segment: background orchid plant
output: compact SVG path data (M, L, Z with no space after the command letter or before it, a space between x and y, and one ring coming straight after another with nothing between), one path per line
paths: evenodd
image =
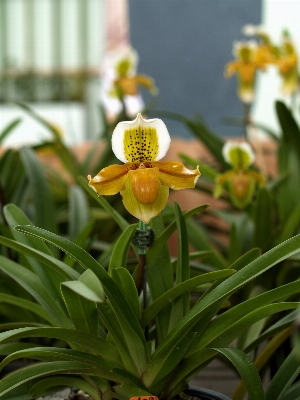
M162 399L172 399L188 386L188 382L215 357L220 354L230 361L239 372L246 386L240 385L233 399L242 399L246 389L251 399L272 399L293 389L291 377L297 372L297 347L288 358L265 392L258 373L283 338L295 331L298 310L299 280L259 293L227 309L233 294L280 262L300 251L300 237L296 236L273 248L261 257L259 249L253 248L228 265L207 270L193 266L192 260L210 256L210 252L189 252L189 238L195 243L202 240L190 230L188 224L191 217L208 207L201 205L190 211L183 213L175 202L174 209L167 206L172 222L164 226L162 215L162 205L158 208L151 205L163 192L163 197L172 185L178 189L185 185L193 186L199 175L198 168L189 172L181 163L159 162L170 140L164 124L157 120L144 120L139 115L136 121L118 124L113 137L113 149L124 165L105 167L89 182L99 194L123 193L124 205L133 201L134 214L148 222L155 231L156 239L146 252L147 268L148 303L142 302L135 285L137 268L130 269L136 250L131 242L137 226L129 223L102 197L91 191L84 178L80 178L79 183L106 211L116 221L122 233L112 247L107 270L80 245L74 243L66 238L33 225L26 215L13 204L5 205L3 213L8 226L7 234L0 237L0 244L14 253L12 258L0 254L0 271L14 281L21 292L27 293L26 299L6 295L6 301L37 317L0 333L0 353L6 356L0 364L0 369L17 358L36 360L21 370L8 375L0 381L0 395L3 400L27 400L66 386L75 386L87 391L95 400L116 398L126 400L133 396L156 395ZM128 135L137 131L140 136L143 131L157 137L148 141L151 151L149 157L142 154L138 159L126 150ZM277 321L269 324L267 330L257 330L256 334L239 343L239 348L230 347L231 343L256 324L275 315L280 315ZM177 227L178 234L178 254L176 260L170 257L167 240ZM273 338L258 365L253 363L252 353L268 338ZM47 340L39 342L38 338L53 339L55 344L49 346ZM68 256L61 259L57 247ZM141 211L145 206L150 213ZM187 173L187 184L183 175Z

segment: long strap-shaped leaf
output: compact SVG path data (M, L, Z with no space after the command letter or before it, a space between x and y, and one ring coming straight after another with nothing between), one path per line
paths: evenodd
M193 347L193 351L209 345L209 344L223 332L234 324L240 319L244 317L248 314L266 305L299 292L300 280L291 283L267 292L238 304L222 314L212 321L199 340L197 340Z
M225 329L221 330L218 336L213 340L211 340L209 345L214 346L225 346L231 343L235 339L246 329L252 326L254 323L272 315L284 311L294 309L298 309L300 305L300 302L295 303L281 302L283 303L270 304L265 306L246 314L243 318L238 319L235 323L230 324L230 321Z
M57 230L56 221L53 217L55 214L55 207L47 180L41 164L38 159L34 152L31 148L27 147L23 147L20 151L20 155L24 165L32 189L34 205L35 205L35 211L36 225L50 230L54 232Z
M253 279L281 261L299 251L300 247L300 235L297 235L266 253L246 266L235 274L227 279L218 286L197 303L168 336L155 352L153 357L154 357L167 346L171 352L182 337L192 330L193 326L217 303L224 298L224 300L237 290Z
M265 400L264 392L260 378L258 373L254 365L249 357L239 349L231 348L215 348L213 349L224 355L235 367L239 373L243 380L247 388L250 400ZM277 399L277 397L273 397L272 400Z
M4 293L0 293L0 302L2 303L6 303L14 305L24 309L29 310L42 318L52 325L55 325L55 323L51 317L45 312L45 309L38 304L20 297Z
M135 316L131 311L125 298L118 287L113 280L100 264L88 253L83 249L64 238L62 238L52 233L36 227L30 226L18 226L15 229L21 232L35 236L54 244L72 257L85 269L91 269L97 276L105 289L106 294L112 306L119 321L125 337L129 351L136 365L138 372L142 373L146 367L147 361L145 346L145 340L143 332L140 325Z
M113 269L121 267L125 268L126 266L127 257L129 248L131 243L131 240L136 230L137 225L135 224L134 224L127 227L119 238L114 247L111 257L108 271L111 276L111 274Z
M53 255L45 243L33 237L22 235L18 232L14 230L14 227L18 225L32 225L32 223L22 210L13 204L9 204L4 207L4 214L7 222L11 230L15 240L26 245L36 249L49 255ZM26 258L31 267L36 273L40 280L42 281L48 292L54 300L59 302L62 309L64 306L59 289L59 285L57 283L63 280L61 276L56 273L56 271L50 271L44 268L40 263L40 262L25 255ZM51 212L51 209L49 208L48 212ZM54 248L55 252L57 250Z
M95 386L89 383L85 380L79 377L74 376L70 377L64 376L63 377L57 376L58 377L53 377L42 379L40 378L38 382L31 388L30 393L31 398L37 398L41 396L46 393L50 389L57 390L58 388L73 387L79 388L89 394L95 400L100 400L100 396L99 391Z
M175 201L174 205L175 215L177 227L178 237L178 257L176 271L176 285L189 280L190 276L189 255L189 246L187 233L185 221L182 213L178 204ZM177 325L184 315L186 315L190 308L190 294L188 290L181 295L176 298L173 302L172 310L170 319L169 330L170 331Z
M58 339L66 341L68 343L73 343L82 347L83 347L92 354L98 354L107 360L122 365L117 349L110 343L96 336L77 330L52 327L46 327L32 328L29 327L25 328L20 328L0 333L0 343L4 343L27 337L45 337Z
M298 303L279 303L265 306L247 315L239 321L233 326L229 325L228 328L228 332L224 332L220 331L220 334L217 340L212 340L209 346L219 347L223 347L227 346L247 328L257 321L279 312L291 309L298 307ZM181 381L186 379L187 375L191 379L212 360L215 355L212 349L204 348L194 352L192 347L189 352L192 355L187 355L182 362L176 369L172 377L172 387ZM164 354L164 351L160 352Z
M58 374L73 374L101 376L101 371L97 368L91 368L86 364L81 362L69 361L53 361L51 362L41 363L30 366L21 370L8 375L0 381L0 397L11 390L25 382L33 380L40 377L49 375Z
M256 348L268 338L273 336L279 332L282 332L284 329L289 328L292 326L296 326L295 323L298 320L299 316L299 309L296 309L277 321L277 322L272 325L261 334L258 338L254 340L244 349L243 350L247 353L251 352L252 350Z
M290 327L285 329L278 334L271 340L267 344L255 360L254 363L258 371L261 371L262 367L267 363L274 354L279 347L283 344L292 333L294 331L294 327ZM245 385L243 381L241 381L235 390L232 397L236 399L243 399L246 393L246 389Z
M70 321L67 316L57 303L48 293L44 285L38 277L32 272L28 269L19 264L16 263L5 257L0 256L0 270L4 271L8 275L14 280L36 299L38 303L42 305L50 317L58 326L70 327L73 325Z
M35 248L18 242L7 238L3 236L0 236L0 243L6 246L19 252L36 259L44 264L48 267L54 270L60 274L66 279L78 279L80 275L78 272L63 262L43 252L38 250Z
M282 364L276 373L274 377L268 387L266 391L266 400L272 400L276 398L278 400L282 399L284 395L300 372L300 363L299 352L300 354L299 346L295 346L295 347L288 356Z
M23 350L16 351L5 358L0 364L0 369L15 359L23 358L38 359L36 360L47 361L52 360L77 361L85 363L89 365L90 367L103 368L107 370L107 373L114 368L118 368L118 365L110 361L110 362L101 357L93 355L88 353L75 350L71 349L60 348L54 347L36 347Z
M219 271L211 272L194 277L177 285L162 295L158 298L145 309L143 313L143 326L146 326L155 315L173 299L187 291L194 289L200 285L230 276L236 272L232 269L228 269Z

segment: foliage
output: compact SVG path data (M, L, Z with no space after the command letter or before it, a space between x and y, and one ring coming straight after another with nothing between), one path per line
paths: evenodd
M5 296L4 301L36 315L38 323L32 321L0 334L0 352L7 357L1 362L1 368L16 358L25 358L39 361L6 376L0 383L0 393L3 399L14 399L23 387L23 399L30 399L67 384L79 386L98 400L103 396L123 399L146 394L157 395L161 398L171 399L186 387L189 380L219 353L224 356L239 370L251 399L264 398L263 389L257 372L251 360L252 351L267 337L272 336L276 339L286 329L291 335L299 304L291 298L299 292L299 281L284 285L256 296L221 313L224 302L234 293L278 263L298 252L300 248L300 235L288 240L261 257L255 249L243 256L228 268L200 274L190 278L190 268L186 219L200 209L185 214L175 205L175 221L180 234L177 263L175 273L170 258L161 269L162 254L169 254L166 241L175 228L175 222L166 229L159 230L161 216L152 219L157 233L157 239L147 253L147 266L150 297L148 306L143 309L134 284L134 278L127 268L129 255L123 250L130 246L131 235L126 232L135 230L135 226L122 226L123 232L114 248L120 259L114 259L108 273L86 250L64 238L41 228L32 226L20 209L14 205L6 205L4 212L14 238L0 237L0 243L20 255L15 261L0 256L0 270L11 277L17 286L28 292L29 298L26 302L18 301L18 296ZM229 344L255 323L282 312L288 313L276 325L247 338L239 349L229 348ZM45 242L58 247L82 267L80 273L63 261L59 261ZM285 366L290 372L284 384L285 392L289 390L292 383L291 376L296 376L295 350ZM24 342L23 338L35 338L40 337L57 339L65 344L50 346ZM276 381L275 376L269 388L270 393L282 386L282 380ZM199 300L195 304L191 304L189 292L197 290ZM266 362L276 347L272 347L261 366ZM110 216L121 221L120 217L114 210ZM28 394L24 395L25 385Z

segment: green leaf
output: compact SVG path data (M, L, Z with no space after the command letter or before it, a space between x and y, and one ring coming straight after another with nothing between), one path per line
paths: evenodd
M19 125L22 120L21 118L16 118L3 129L0 133L0 143L2 143L7 136L12 132L17 125Z
M226 311L211 321L205 331L193 346L193 352L194 352L204 347L210 346L213 341L218 339L222 340L224 335L225 340L226 330L234 334L235 328L237 333L235 337L237 337L239 333L237 330L240 323L239 321L243 321L243 318L248 318L248 315L251 315L264 307L283 298L291 296L300 291L299 286L300 281L299 280L261 294L240 303ZM222 348L225 344L221 344ZM230 344L230 339L228 339Z
M281 127L284 141L289 145L295 148L299 157L300 157L300 146L299 141L300 135L300 131L291 111L284 103L280 101L275 101L277 116L279 120Z
M69 327L72 325L64 312L57 303L48 293L45 287L38 277L34 273L30 271L26 268L12 261L5 257L0 256L0 269L8 275L36 299L41 305L45 310L53 321L59 326Z
M146 390L146 388L140 379L131 374L126 371L125 371L121 369L115 368L111 371L115 374L119 376L121 381L124 381L125 378L125 382L129 382L133 384L143 390Z
M51 256L53 255L49 249L46 244L35 238L23 235L13 229L17 225L32 225L31 221L28 218L21 209L12 204L9 204L4 207L4 213L6 220L10 227L13 235L16 241L24 244L46 254ZM61 274L60 268L58 273L54 270L50 271L42 265L36 260L26 256L26 259L35 273L36 273L46 287L49 294L52 298L59 302L62 309L64 306L59 289L59 285L64 279Z
M108 361L122 365L117 349L110 343L94 335L84 332L78 330L52 327L40 327L36 328L26 327L0 333L0 343L4 343L27 337L45 337L58 339L84 347L91 354L98 354Z
M217 304L229 297L233 293L246 284L281 261L299 251L300 247L300 234L279 245L252 262L220 284L198 302L173 330L155 352L153 357L157 356L166 347L172 350L183 336L193 329L194 325L199 322L204 315Z
M1 363L0 366L1 369L8 364L13 361L17 359L28 358L43 361L63 361L76 361L85 363L91 367L102 369L104 374L108 374L110 370L117 367L116 363L109 362L105 360L101 357L90 354L72 349L68 349L57 347L52 346L50 347L38 347L21 350L15 352L6 357ZM108 377L109 379L112 377Z
M63 282L62 285L66 286L76 293L80 295L88 300L95 302L103 302L105 299L104 291L103 287L101 283L93 271L88 269L79 277L78 281Z
M129 223L111 206L103 196L99 196L88 186L88 182L87 181L84 177L80 176L78 179L79 184L85 189L87 193L95 199L97 203L99 203L102 208L112 217L121 229L122 231L126 229L129 225Z
M127 227L120 236L115 245L112 253L109 265L109 267L108 271L111 276L113 269L123 267L121 268L126 268L128 252L134 234L136 230L137 224L134 224Z
M134 281L131 275L127 269L123 268L114 268L112 271L112 277L119 287L127 301L132 311L136 316L139 321L141 320L141 311L139 298L136 286Z
M1 356L6 356L11 355L11 354L20 350L27 350L31 348L33 348L37 346L38 345L34 343L18 342L14 342L10 343L0 344L0 352Z
M30 400L32 399L30 395L28 393L31 388L32 384L31 380L18 386L14 389L10 391L1 397L1 400Z
M246 265L258 258L261 254L261 250L258 248L253 248L238 258L235 262L230 265L230 269L231 268L238 271L244 267Z
M44 376L56 374L67 374L94 375L96 376L101 373L97 368L91 368L86 364L81 362L67 361L54 361L47 363L41 363L27 367L25 368L10 374L3 378L0 382L0 396L1 396L10 391L21 384Z
M226 270L212 272L197 276L181 283L177 285L162 295L158 298L145 309L143 313L143 326L146 326L157 313L159 311L164 307L169 304L171 300L190 290L194 289L198 286L218 279L222 279L230 276L236 272L232 269L228 269Z
M154 230L155 238L154 242L148 250L146 256L146 266L147 282L149 287L152 301L168 290L173 287L174 283L173 274L173 266L172 268L170 253L167 241L169 236L176 228L175 220L172 229L167 232L169 227L165 229L164 221L161 215L159 215L151 220L151 228ZM163 338L167 336L171 311L171 302L167 307L159 312L156 316L156 337L157 343L160 343ZM163 264L164 268L160 268Z
M267 305L247 314L243 317L238 320L230 326L229 326L227 322L227 329L221 333L220 332L215 340L211 340L210 343L211 346L223 346L228 345L242 332L246 329L250 327L256 322L268 317L276 313L292 309L296 309L299 307L300 303L287 303L283 302L285 303L271 304Z
M40 306L40 305L33 302L25 299L21 297L15 296L8 294L4 293L0 293L0 303L3 303L12 304L19 307L24 309L29 310L51 324L54 325L55 323L51 317L45 312L44 308Z
M267 339L284 330L295 325L295 321L298 319L299 315L299 310L294 310L278 320L278 321L265 330L258 338L252 341L252 343L248 344L244 351L249 354L252 350L256 348Z
M149 388L154 385L166 376L173 371L185 354L190 347L197 333L191 332L184 337L178 344L172 352L168 354L164 354L164 352L161 352L158 358L152 359L148 365L146 370L143 375L143 380L146 386Z
M78 234L75 238L74 237L73 243L80 247L85 248L87 240L90 236L95 224L93 220L87 223L87 224ZM63 262L73 268L75 264L75 260L67 255L65 254L63 258Z
M69 194L69 204L70 202L69 211L69 236L71 240L75 239L88 223L89 219L89 212L88 203L85 195L81 187L75 185L70 187Z
M272 400L275 398L281 400L293 382L300 372L300 366L299 347L296 346L287 357L283 362L270 383L266 390L265 397L266 400Z
M129 307L127 302L118 287L110 276L92 256L71 242L52 233L36 227L28 226L20 226L15 228L17 230L40 238L46 240L60 248L74 258L83 268L92 270L97 276L105 289L105 292L110 302L119 321L125 337L129 351L140 373L144 370L147 358L145 347L145 340L143 332L139 323Z
M210 240L208 232L206 232L204 228L200 225L198 221L190 220L187 223L187 227L189 238L191 244L195 250L205 250L212 251L213 255L207 258L207 263L214 268L219 269L227 268L228 264L221 252L217 250Z
M38 122L43 126L53 135L54 139L54 143L53 143L55 151L62 162L66 168L71 174L75 181L81 173L79 165L75 157L70 149L66 146L64 144L62 140L60 132L58 131L56 127L40 116L30 107L26 103L16 102L26 113Z
M79 377L68 377L64 376L62 377L56 376L58 377L53 377L42 379L37 383L33 385L30 391L30 398L36 398L40 397L45 394L53 392L57 390L62 389L66 387L75 387L80 389L94 398L94 400L100 400L99 390L93 385L92 385L85 380Z
M275 353L278 349L288 338L290 336L293 329L291 327L284 330L278 334L273 338L269 340L265 347L259 353L254 362L254 364L258 371L261 371L262 367L266 364ZM246 393L246 389L245 385L243 381L241 381L235 390L233 397L240 399L244 398Z
M286 221L284 221L282 229L279 232L278 239L277 237L276 243L278 244L286 240L294 235L299 227L300 223L300 204L298 204L293 210Z
M57 231L56 222L54 217L55 215L55 208L51 193L41 164L37 158L33 150L24 146L20 151L20 155L24 165L31 187L33 195L33 199L35 208L35 224L40 227L55 232Z
M250 400L265 400L264 392L260 378L258 373L254 365L249 357L239 349L231 348L216 348L214 349L223 355L232 363L239 373L243 380L247 388ZM274 400L277 397L273 397Z
M124 366L126 370L134 375L136 372L136 368L133 363L133 361L128 351L124 334L121 328L120 324L113 311L110 304L104 303L99 303L98 308L99 316L103 324L108 331L110 340L112 339L115 345L122 360Z
M98 315L96 306L95 302L85 299L89 296L82 296L81 292L81 288L84 295L87 290L89 295L96 297L92 291L88 290L84 284L83 288L80 286L81 282L77 281L73 281L71 282L67 282L62 284L61 289L66 306L68 310L69 315L76 329L80 330L96 335L98 334Z
M276 110L282 131L282 136L280 145L278 151L278 159L279 173L284 174L288 173L290 174L288 178L279 188L277 198L279 209L280 220L284 223L294 209L298 204L297 199L300 195L300 147L299 143L300 131L291 111L291 110L286 107L284 103L277 101L276 104Z
M131 384L127 383L129 384L116 385L113 387L114 391L112 395L118 399L123 400L127 400L132 397L147 396L151 396L154 394L147 392L147 391L140 388L135 385Z
M282 399L283 400L299 400L300 386L300 382L296 382L298 383L293 384L290 389L286 392Z
M0 236L0 243L6 246L30 257L34 258L42 263L46 266L54 270L58 273L65 279L78 279L80 275L79 273L71 268L66 264L57 259L42 252L34 248L10 239Z
M254 238L254 246L261 248L263 252L269 249L271 239L272 241L271 233L273 230L273 213L272 200L271 195L269 191L265 189L260 189L258 193L257 201L254 210L254 223L255 227Z
M147 265L148 281L152 297L154 300L172 287L173 287L173 272L170 263L170 257L167 245L167 241L172 234L176 229L176 221L172 222L167 228L163 230L163 225L160 215L151 221L151 225L154 229L156 238L154 242L147 253ZM183 214L186 220L195 214L204 210L209 206L205 204L188 211ZM161 268L162 262L165 266L165 268Z
M189 246L187 232L184 218L179 206L175 201L174 206L176 222L177 226L178 238L178 255L176 273L176 285L189 280L190 276L189 253ZM190 293L187 291L181 295L176 297L173 301L169 327L169 332L177 325L184 315L189 311L190 307Z

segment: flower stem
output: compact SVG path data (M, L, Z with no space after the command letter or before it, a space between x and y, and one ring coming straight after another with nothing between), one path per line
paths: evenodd
M146 248L138 247L138 256L139 260L138 267L137 285L137 289L139 294L143 289L143 299L144 309L147 305L147 303L146 296L147 298L146 281ZM139 220L138 228L142 231L146 231L147 230L147 226L143 221Z
M250 110L251 104L250 104L243 102L243 118L244 132L245 140L248 140L248 127L251 121L250 114Z
M142 291L143 303L143 309L147 309L147 289L146 268L146 247L138 247L138 271L137 280L136 284L138 293L139 295ZM147 232L147 226L143 221L139 220L138 228L141 231ZM145 330L145 336L147 340L148 334L148 327L146 327Z

